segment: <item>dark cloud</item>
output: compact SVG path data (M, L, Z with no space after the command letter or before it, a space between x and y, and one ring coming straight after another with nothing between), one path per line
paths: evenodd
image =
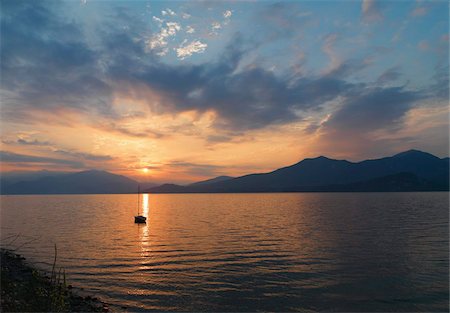
M206 140L210 143L215 143L230 142L233 138L233 137L225 135L211 135L206 138Z
M32 140L29 140L20 138L16 140L3 140L2 143L7 144L27 145L40 146L48 146L52 144L48 141L41 141L36 139Z
M133 15L127 8L121 7L116 7L109 13L105 13L107 17L101 28L98 30L101 46L101 50L97 52L107 76L113 78L122 79L126 72L141 72L142 66L146 67L156 62L158 58L153 52L146 49L146 39L151 38L151 32L139 17Z
M399 67L395 66L396 67L392 67L383 72L378 78L376 83L378 84L376 85L383 85L387 83L390 83L395 81L401 77L401 75Z
M0 161L7 163L28 163L51 164L66 165L73 168L80 168L85 167L83 163L79 161L75 161L63 159L60 159L45 157L34 156L14 153L5 151L0 151Z
M73 158L86 160L87 161L108 161L113 160L113 157L106 155L99 155L68 150L60 149L56 149L52 147L52 152L55 153ZM53 146L53 144L48 141L42 141L35 139L34 140L28 139L19 138L16 140L3 140L2 143L6 144L15 145L36 146ZM25 156L21 155L15 155L16 159L22 162L40 162L41 161L46 162L45 160L49 161L51 164L51 160L56 160L51 158L46 158L36 159L36 157L30 157L37 161L26 161ZM6 157L5 161L11 158L12 154L10 153L5 155ZM68 164L72 164L72 161L68 160ZM77 165L82 163L76 162ZM18 163L19 161L13 161Z
M74 158L82 159L90 161L109 161L114 159L114 158L108 155L99 155L87 153L85 153L73 151L59 149L52 152L59 154L67 156Z
M221 175L226 173L227 167L208 164L193 163L189 162L179 161L173 161L164 165L164 169L168 169L172 168L180 170L180 169L185 173L192 175L198 175L208 177L212 177Z
M146 128L142 130L138 131L132 130L125 127L119 125L113 122L109 122L111 123L104 123L96 124L94 127L105 131L118 133L119 134L131 137L140 138L161 138L166 136L168 136L160 132L150 128Z
M326 76L335 78L336 80L341 79L341 80L357 73L365 69L371 65L370 59L371 58L367 57L363 59L349 59L342 62L335 68L330 71Z
M2 1L1 24L1 59L2 87L7 106L6 111L27 107L48 110L56 109L60 106L66 106L86 110L102 110L107 111L111 91L106 83L99 79L96 52L90 48L82 39L84 35L75 23L64 19L58 11L61 3L54 1Z
M413 107L416 102L424 97L421 93L414 91L407 90L402 87L395 87L385 88L377 87L375 88L368 88L365 90L358 90L358 93L351 94L344 102L342 108L335 113L331 117L324 125L325 129L331 129L339 131L349 131L363 133L379 129L388 129L397 126L406 113Z
M435 73L433 77L433 84L432 84L430 92L432 93L430 97L437 97L448 101L449 99L449 71L448 58L445 63L435 67Z
M106 25L102 33L102 47L94 51L86 44L71 36L64 36L68 30L81 34L76 24L63 21L43 3L33 3L33 7L29 4L4 11L2 47L6 47L3 52L4 88L14 95L8 100L16 105L24 103L34 108L53 110L59 106L71 107L84 110L96 110L104 114L114 115L110 106L112 89L118 90L122 93L146 100L148 90L158 93L160 105L153 110L163 112L179 112L191 110L202 112L214 109L219 117L215 127L233 129L251 129L293 121L299 118L298 111L312 108L316 105L335 97L345 89L346 83L337 79L324 77L299 79L293 82L286 78L277 77L274 73L257 67L236 72L241 59L252 47L246 46L238 34L217 62L200 65L169 65L161 63L151 54L146 53L144 40L134 40L123 27L124 22L128 28L137 30L143 26L131 23L136 19L123 9L116 9L111 16L115 23ZM27 21L15 30L16 18ZM123 129L117 130L135 136L143 136ZM30 54L30 49L36 53Z
M282 76L258 66L240 68L241 60L258 45L251 41L246 41L238 33L216 61L197 65L170 65L162 62L153 53L146 51L146 40L152 34L138 18L124 8L111 9L98 31L99 39L95 49L87 43L81 27L74 22L63 19L57 2L33 1L26 2L2 1L2 14L1 61L3 98L5 105L4 114L15 114L37 109L53 112L61 108L68 108L101 114L113 120L121 117L113 111L112 102L113 93L147 102L155 113L175 113L187 111L207 112L214 111L218 117L213 126L220 130L246 131L300 120L312 111L320 110L325 102L339 98L344 100L344 107L336 112L328 123L328 127L350 127L366 129L392 122L400 118L411 108L410 104L420 97L419 92L413 92L398 88L369 88L366 84L346 81L347 77L368 65L361 60L346 60L332 72L321 76ZM274 4L270 18L281 27L290 27L304 12L292 4ZM141 137L162 135L149 129L143 132L135 132L119 126L112 122L105 128L134 137ZM374 1L366 1L364 9L367 14L375 10ZM212 141L226 140L216 136ZM396 74L391 71L390 78Z
M168 112L178 112L194 110L201 112L212 110L218 113L219 118L215 126L221 128L241 130L261 128L271 124L280 124L293 121L299 118L298 112L311 109L348 91L353 86L335 77L303 77L292 79L276 76L273 72L257 67L238 70L239 61L246 51L240 48L238 44L232 43L221 57L220 61L210 64L173 66L158 64L153 64L149 66L141 66L139 71L133 72L129 71L130 67L116 63L112 74L118 79L128 81L128 84L122 84L123 92L136 97L144 98L145 94L135 89L144 88L157 91L160 97L159 102L163 104L159 109Z

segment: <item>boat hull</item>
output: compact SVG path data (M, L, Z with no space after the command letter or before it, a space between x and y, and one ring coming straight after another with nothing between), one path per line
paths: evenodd
M146 217L144 216L135 216L135 223L146 223Z

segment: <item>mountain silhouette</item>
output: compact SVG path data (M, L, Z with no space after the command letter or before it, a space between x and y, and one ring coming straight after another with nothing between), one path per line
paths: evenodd
M51 176L57 176L71 173L69 172L55 171L51 171L43 169L45 170L33 171L14 171L1 173L0 180L0 184L8 185L19 182L24 181L37 180L35 179Z
M314 190L315 191L323 191L344 192L349 191L356 192L377 192L422 191L428 191L445 190L445 188L425 179L421 178L414 174L410 173L399 173L397 174L389 175L368 180L348 184L324 186Z
M205 185L218 182L221 182L232 179L235 177L227 176L219 176L214 178L206 180L193 183L188 186L198 186Z
M297 191L356 191L360 190L371 191L395 191L399 189L403 191L434 190L449 190L449 163L448 158L441 159L431 154L416 150L409 150L390 157L359 162L351 162L344 160L335 160L322 156L315 158L305 159L293 165L275 170L268 173L252 174L222 181L199 185L180 186L171 184L150 188L147 192L160 193L201 192L274 192ZM395 185L396 180L401 187Z
M133 193L137 191L138 182L124 176L110 173L105 171L90 170L74 173L62 174L55 176L49 176L27 181L23 181L4 186L2 183L2 194L91 194L114 193Z
M441 159L431 154L416 150L410 150L389 157L358 162L331 159L323 156L305 159L293 165L281 168L268 173L251 174L235 178L227 176L222 176L184 186L169 184L148 188L151 184L141 184L141 190L153 193L185 193L234 192L274 192L321 191L426 191L449 190L449 157ZM97 170L91 170L74 173L44 172L33 173L27 178L24 173L17 173L12 177L3 177L0 185L2 194L86 194L133 193L137 191L138 182L124 176Z

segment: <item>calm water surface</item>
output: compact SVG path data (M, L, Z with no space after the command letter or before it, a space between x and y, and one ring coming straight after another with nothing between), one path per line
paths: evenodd
M114 305L127 306L129 311L339 311L448 311L449 307L449 223L449 193L293 193L289 194L209 194L141 195L141 208L148 217L147 225L134 225L137 202L137 195L85 195L1 196L1 227L2 245L12 241L10 235L21 234L11 245L21 247L20 252L46 270L52 263L54 244L58 246L58 263L66 269L70 282Z

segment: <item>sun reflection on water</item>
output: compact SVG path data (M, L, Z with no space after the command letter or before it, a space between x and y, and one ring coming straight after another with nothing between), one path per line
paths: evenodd
M140 230L141 255L141 256L145 258L149 256L149 229L148 229L150 221L149 216L149 194L142 194L142 215L147 217L147 221L146 224L143 224ZM144 267L142 263L139 269L145 269L145 265Z
M142 195L143 197L142 201L143 211L143 216L146 216L148 219L149 207L149 194L144 194Z

